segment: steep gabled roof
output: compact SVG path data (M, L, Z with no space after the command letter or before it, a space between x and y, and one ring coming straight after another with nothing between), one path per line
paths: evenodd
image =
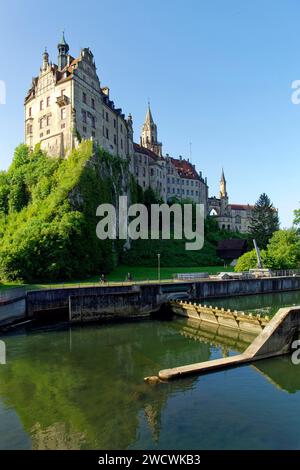
M175 159L171 157L170 158L171 163L175 166L175 167L180 177L188 179L194 179L201 180L200 176L199 175L194 166L188 161L184 159Z

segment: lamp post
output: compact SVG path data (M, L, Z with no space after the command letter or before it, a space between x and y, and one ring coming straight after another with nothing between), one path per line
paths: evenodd
M157 254L158 262L158 281L160 281L160 276L161 278L160 273L160 255L161 257L160 253Z

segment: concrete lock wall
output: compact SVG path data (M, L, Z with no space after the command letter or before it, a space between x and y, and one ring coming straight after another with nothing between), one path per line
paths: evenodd
M83 295L74 295L69 297L69 318L71 322L81 322L129 318L142 318L149 315L159 309L160 305L159 298L159 286L134 286L135 288L128 292L111 292L108 290L100 295L95 294Z
M283 277L281 278L277 277L275 278L269 278L237 280L208 281L195 283L193 297L199 299L233 296L238 295L245 295L269 293L276 292L294 290L300 289L300 277Z
M129 318L134 317L149 315L157 310L161 306L160 285L130 285L128 286L106 286L77 288L57 289L28 292L27 299L27 314L29 318L36 316L42 316L43 312L62 311L68 313L70 321L88 321L112 317L116 318L125 317Z
M4 325L18 319L21 319L25 317L26 309L26 302L25 297L24 299L7 302L0 304L0 325Z
M104 320L127 318L138 318L147 316L151 313L152 305L141 305L140 292L128 292L126 293L107 293L100 295L70 296L69 303L69 318L71 322L76 322Z
M30 318L41 315L45 312L56 311L67 317L70 312L70 298L81 297L88 297L82 305L84 309L83 321L88 315L88 305L90 305L92 316L97 314L99 303L99 313L103 312L102 306L107 302L107 309L111 305L116 315L131 315L132 302L128 293L139 293L139 307L143 315L147 310L149 314L158 310L161 305L168 300L170 293L176 293L182 288L188 293L191 299L208 299L231 296L278 292L300 289L300 277L281 278L240 280L201 280L197 282L172 283L154 284L102 286L59 288L27 292L27 316ZM81 302L74 299L71 304L75 314ZM96 300L107 294L111 295L110 300ZM121 303L122 294L124 298Z
M105 293L109 290L109 292L123 292L125 293L132 290L132 286L113 286L109 287L103 286L97 287L86 287L62 288L33 291L27 292L27 313L28 317L33 317L38 312L60 309L69 309L69 300L70 296L101 295Z

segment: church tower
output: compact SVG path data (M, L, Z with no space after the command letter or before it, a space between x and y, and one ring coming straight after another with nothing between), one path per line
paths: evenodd
M153 119L150 107L150 103L148 103L148 108L145 121L142 129L141 140L141 146L149 149L158 155L162 157L162 143L158 142L157 137L157 127Z
M219 198L222 199L228 199L228 197L226 185L226 181L224 173L224 171L222 168L222 173L220 181L220 187Z
M60 71L64 69L68 62L68 58L69 46L66 41L65 39L64 32L63 33L62 38L60 42L57 47L58 49L58 70L60 70Z

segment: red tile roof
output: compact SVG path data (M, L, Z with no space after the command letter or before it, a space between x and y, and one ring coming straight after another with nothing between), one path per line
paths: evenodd
M172 163L175 167L180 177L188 179L194 179L201 180L201 179L194 166L188 161L184 159L181 160L179 159L170 158L170 159Z
M254 206L253 205L245 204L230 204L231 209L234 210L253 210L254 208Z

